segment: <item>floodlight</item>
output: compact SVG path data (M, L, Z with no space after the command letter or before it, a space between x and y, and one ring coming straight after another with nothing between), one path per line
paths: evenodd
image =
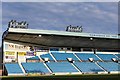
M39 37L42 37L42 35L39 35Z
M93 39L94 38L90 38L91 42Z

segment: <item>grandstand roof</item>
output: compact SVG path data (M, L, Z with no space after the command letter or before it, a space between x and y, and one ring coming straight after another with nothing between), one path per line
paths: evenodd
M9 28L7 32L6 31L6 36L4 38L5 41L11 41L15 43L18 43L30 45L30 44L40 46L57 47L86 47L103 48L118 49L118 41L120 41L120 36L117 35L103 34L86 33L73 32L59 31L45 30L31 29L27 29L13 28Z

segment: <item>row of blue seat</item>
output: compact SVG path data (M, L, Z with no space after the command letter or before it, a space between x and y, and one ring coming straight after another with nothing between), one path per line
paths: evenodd
M85 73L90 72L94 72L94 73L98 72L102 72L107 71L107 72L116 71L120 71L119 67L120 67L119 63L111 62L96 62L98 63L90 62L77 62L73 63L81 72ZM72 72L70 73L74 72L78 72L78 70L72 65L70 64L72 63L67 62L51 62L49 63L45 63L47 65L53 73L58 73L58 72L62 73L63 71L63 73L68 72ZM22 63L22 67L23 67L26 73L50 73L49 71L44 64L44 63L40 62L31 62L27 63ZM18 63L6 63L5 66L8 73L9 74L18 74L23 73L23 72Z
M113 55L113 54L93 54L93 53L75 53L75 55L73 53L51 53L54 57L57 60L66 60L66 58L71 58L76 61L76 60L79 60L79 59L83 61L87 61L88 60L88 58L93 58L95 61L98 61L98 60L103 60L103 61L112 61L112 58L114 58L118 60L119 59L119 54ZM51 55L48 53L48 54L45 54L40 56L41 58L49 58L50 60L55 60L51 57ZM76 57L76 56L78 56ZM77 57L79 57L77 58ZM78 59L78 58L80 58ZM75 56L76 55L76 56ZM97 56L98 56L98 57ZM118 57L117 56L118 56Z

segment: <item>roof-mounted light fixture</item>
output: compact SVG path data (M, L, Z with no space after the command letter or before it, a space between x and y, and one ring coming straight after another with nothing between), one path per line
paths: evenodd
M90 38L91 41L93 41L93 38Z
M37 35L40 37L42 37L42 35Z

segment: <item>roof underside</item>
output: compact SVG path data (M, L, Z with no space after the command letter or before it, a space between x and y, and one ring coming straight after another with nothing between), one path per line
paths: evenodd
M89 48L94 47L94 48L111 49L119 49L118 47L118 43L120 40L117 35L117 38L116 35L107 35L107 37L102 36L102 38L100 34L100 37L96 36L89 36L87 36L91 34L83 33L72 32L56 31L40 30L24 29L9 29L7 34L4 39L6 41L23 44L28 45L42 46L53 47L82 47ZM92 40L90 40L91 37L94 39ZM114 37L111 37L112 36Z

